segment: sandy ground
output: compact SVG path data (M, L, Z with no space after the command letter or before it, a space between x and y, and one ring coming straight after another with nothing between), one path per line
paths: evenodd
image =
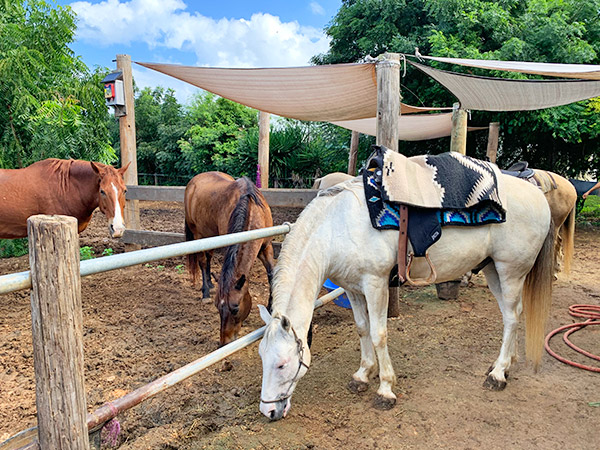
M330 304L315 313L312 367L296 388L289 417L277 422L270 422L258 412L261 377L261 366L256 344L119 416L122 431L118 438L118 449L329 449L340 448L429 449L433 448L478 449L536 448L541 449L597 449L599 445L600 411L600 375L564 365L545 353L542 368L537 374L523 360L512 367L506 390L492 393L482 387L486 371L499 352L502 326L499 310L482 277L476 276L471 287L462 289L458 301L438 301L434 288L402 289L401 316L388 322L390 351L398 379L396 391L400 399L393 410L382 412L371 407L377 379L366 393L356 396L345 388L359 361L359 343L350 310ZM192 288L182 267L183 257L87 277L82 280L87 401L90 411L218 348L218 313L212 304L201 303L198 290ZM29 293L24 291L1 296L0 306L0 442L16 432L36 424ZM600 261L600 230L577 230L574 270L570 278L561 277L555 284L549 330L575 321L566 310L574 303L600 304L600 283L597 271ZM183 213L180 204L141 202L143 228L182 233ZM108 238L105 218L98 212L89 228L81 236L81 245L92 246L97 256L106 248L123 251L121 243ZM269 293L262 264L255 263L250 288L256 302L265 304ZM600 355L600 329L591 327L572 336L576 344ZM0 274L28 269L27 257L0 260ZM255 307L242 330L246 333L262 325ZM274 211L275 224L294 220L297 211ZM579 360L565 349L558 337L552 345L565 355Z

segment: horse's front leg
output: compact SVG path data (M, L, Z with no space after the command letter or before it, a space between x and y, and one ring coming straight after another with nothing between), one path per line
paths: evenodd
M366 298L368 314L371 340L375 350L379 364L379 373L380 383L374 403L375 408L383 410L391 409L396 403L396 396L392 390L396 382L396 378L387 346L387 315L389 296L387 282L387 278L373 277L369 280L362 283L367 286L364 293Z
M354 393L361 393L366 391L371 377L375 372L377 368L377 364L375 352L370 334L367 307L365 297L361 294L346 292L351 305L360 340L361 358L359 369L352 375L352 378L348 385L348 389Z
M494 264L490 264L483 269L490 290L496 298L502 314L504 328L503 329L503 338L500 353L497 359L488 371L487 377L484 383L484 387L493 390L503 390L506 386L506 380L508 376L508 371L511 365L517 358L517 331L519 318L522 311L521 296L524 277L508 277L505 272L510 269L502 264L498 264L498 270Z

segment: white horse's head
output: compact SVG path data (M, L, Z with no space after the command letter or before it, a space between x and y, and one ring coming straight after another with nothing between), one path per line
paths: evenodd
M287 317L276 313L272 316L263 305L258 305L261 317L267 325L264 336L259 346L259 353L262 359L263 371L260 410L265 416L272 420L278 420L287 415L291 405L291 397L298 381L307 371L310 361L310 350L296 334Z

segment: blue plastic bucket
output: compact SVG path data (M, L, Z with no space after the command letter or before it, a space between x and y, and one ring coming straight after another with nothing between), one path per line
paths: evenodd
M344 308L351 309L351 305L349 300L346 294L344 293L333 300L334 304ZM336 285L328 279L327 279L323 285L323 286L328 292L332 292L334 290L338 288L338 286Z

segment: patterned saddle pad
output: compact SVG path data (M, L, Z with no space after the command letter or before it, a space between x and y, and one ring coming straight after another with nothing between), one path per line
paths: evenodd
M415 256L424 256L427 249L441 237L441 227L446 225L465 226L473 226L505 222L506 214L501 202L502 197L498 184L498 168L494 165L458 154L430 155L408 158L380 146L375 146L375 150L368 160L363 176L365 194L372 226L377 229L399 229L399 204L405 204L409 206L408 234ZM397 178L407 174L417 174L419 181L412 184L422 192L412 193L407 180L390 180L390 176ZM409 167L415 163L421 168ZM393 184L402 188L394 190Z

